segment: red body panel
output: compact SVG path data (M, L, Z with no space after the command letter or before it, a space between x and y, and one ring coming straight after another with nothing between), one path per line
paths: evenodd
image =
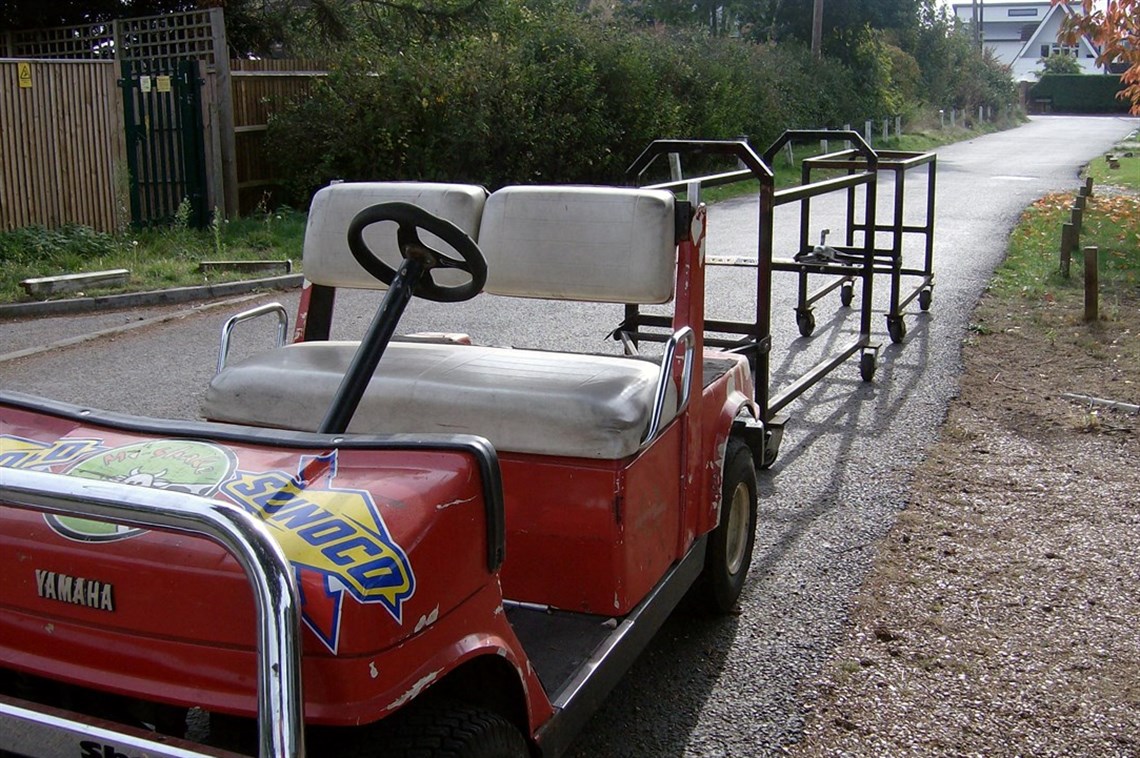
M503 594L510 599L551 605L562 609L605 615L623 615L636 605L676 559L680 502L679 447L680 426L676 423L648 450L628 461L602 461L544 458L506 454L499 456L504 482L508 550L502 573Z
M181 487L241 506L266 520L293 563L302 592L306 713L317 722L354 723L376 719L424 676L424 665L445 670L480 651L504 655L525 672L525 658L501 613L497 581L487 568L486 525L481 477L473 456L460 450L307 450L141 436L0 405L0 464L97 478L150 477L149 486ZM147 699L250 715L254 714L254 621L251 591L238 564L213 542L157 531L88 535L90 522L64 521L23 509L0 508L0 665ZM438 651L465 651L445 665ZM391 653L424 646L417 656Z

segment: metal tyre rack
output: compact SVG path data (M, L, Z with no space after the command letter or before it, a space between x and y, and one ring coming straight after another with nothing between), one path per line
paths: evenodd
M753 266L756 271L756 308L752 321L705 320L706 345L747 355L753 371L756 401L764 428L764 445L761 466L765 468L775 463L785 421L780 411L853 355L860 355L860 374L865 381L870 381L875 373L879 344L871 340L872 299L875 270L874 234L866 235L862 248L849 247L841 251L846 257L834 262L802 262L773 259L774 210L778 205L801 202L801 242L805 241L810 198L866 185L867 201L863 227L875 228L874 214L878 156L854 131L791 130L784 133L764 155L771 156L791 140L845 139L854 143L864 168L849 171L847 175L776 191L770 160L760 157L746 141L686 140L657 140L650 144L626 171L637 185L651 164L662 155L719 155L735 157L743 169L650 185L648 187L686 193L687 202L697 205L701 189L755 179L759 184L759 230L756 262ZM839 276L822 294L859 279L863 282L860 310L860 325L857 337L773 395L770 373L772 289L772 273L777 270L798 272L801 280L800 306L810 310L810 300L806 294L806 279L808 272L830 274ZM663 342L668 338L666 330L672 328L668 317L642 313L637 305L626 304L624 321L615 331L615 338L622 335L636 343L640 340Z
M889 308L886 316L888 333L893 343L901 343L906 336L905 309L916 298L922 311L928 311L931 305L934 282L933 263L934 213L937 158L933 152L877 151L877 172L894 172L894 189L891 219L876 222L869 218L860 221L856 219L857 195L854 186L847 191L845 240L848 246L853 246L857 231L872 243L876 274L889 274L891 283ZM846 170L848 174L870 170L867 160L858 149L849 149L805 159L802 163L802 182L810 185L812 172L816 170ZM925 216L920 224L907 224L903 215L907 172L927 165ZM805 307L837 286L841 287L841 303L849 306L852 296L852 281L845 280L810 295L806 295L806 276L801 276L801 307ZM920 235L923 240L924 252L921 267L904 266L903 253L904 238L906 234ZM875 237L880 231L890 234L890 248L877 248ZM918 284L904 294L902 276L918 277ZM801 249L807 249L807 217L801 219ZM764 157L770 161L773 154L771 147Z

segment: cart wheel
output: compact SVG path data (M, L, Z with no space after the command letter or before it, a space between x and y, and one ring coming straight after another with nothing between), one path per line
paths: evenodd
M530 752L522 733L507 719L495 712L455 702L439 701L409 708L357 733L362 737L347 744L337 745L336 755L340 758L410 758L429 755L438 758L529 758Z
M900 316L888 316L887 320L888 332L893 343L901 343L906 337L907 329L904 317Z
M766 439L760 464L760 469L765 470L771 467L777 460L779 451L778 446L770 444Z
M919 292L918 301L919 306L922 311L927 311L930 309L932 297L932 291L929 289L924 289Z
M840 293L840 300L843 307L850 307L853 301L854 294L853 285L849 283L846 283L841 286Z
M752 557L757 516L757 495L756 472L751 452L741 439L733 437L728 441L723 472L720 522L710 535L703 571L695 586L700 602L708 612L721 615L733 612L742 590Z
M876 355L872 352L864 352L860 358L860 372L862 380L866 382L872 381L876 370Z
M799 332L802 337L810 337L814 331L816 323L812 310L796 310L796 322Z

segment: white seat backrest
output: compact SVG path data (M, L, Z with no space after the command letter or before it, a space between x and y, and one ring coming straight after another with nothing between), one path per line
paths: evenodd
M311 204L304 240L303 255L305 277L314 284L336 287L382 289L387 287L362 268L356 261L347 245L347 231L354 216L363 209L378 203L400 201L414 204L455 224L473 239L477 239L487 193L483 187L472 185L418 182L349 182L330 185L317 192ZM364 238L370 249L396 268L400 260L394 221L370 225L364 232ZM451 249L433 235L420 232L423 242L446 253Z
M512 186L495 191L486 201L478 241L488 263L487 293L510 296L622 303L665 303L673 297L676 257L674 195L667 191L630 188L554 186Z

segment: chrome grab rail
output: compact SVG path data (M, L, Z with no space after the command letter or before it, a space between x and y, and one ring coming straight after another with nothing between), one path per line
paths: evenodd
M287 312L283 305L275 302L256 307L236 314L227 320L222 328L220 346L216 372L221 373L227 361L232 333L238 324L272 313L276 313L278 320L276 347L284 346L287 338L289 317Z
M0 467L0 504L60 515L81 516L141 528L152 528L208 538L226 549L241 564L254 591L257 619L257 659L259 755L263 758L274 756L297 758L304 757L303 710L300 645L300 602L290 563L263 523L239 507L193 495L113 482L91 480L43 472ZM13 715L0 708L0 719ZM158 743L154 755L165 754ZM46 717L39 725L49 729Z
M680 414L686 409L690 399L691 389L691 379L694 360L695 344L695 334L691 327L686 326L677 330L666 343L661 365L660 375L653 404L651 420L641 445L642 449L655 438L660 430L669 383L672 379L674 362L679 344L684 344L685 350L681 381L680 397L674 417Z

